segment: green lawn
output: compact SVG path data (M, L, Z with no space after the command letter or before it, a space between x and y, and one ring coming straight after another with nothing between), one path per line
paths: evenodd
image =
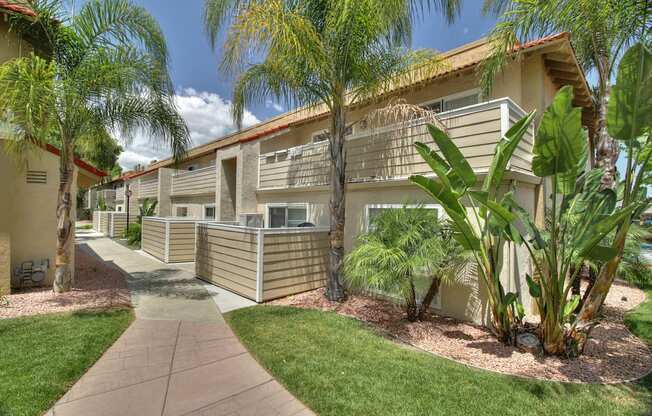
M643 383L617 386L589 386L527 380L469 368L451 361L402 347L379 336L359 322L331 313L285 307L258 306L227 313L228 322L246 346L268 370L296 396L320 415L519 415L650 415L652 411L652 377L648 377ZM649 325L652 308L649 302L638 313L630 316L633 328L646 326L640 333L644 336L651 335Z
M0 416L40 415L51 407L67 390L101 355L119 336L133 320L133 312L126 310L106 312L86 312L44 315L31 317L0 320Z
M648 342L648 344L652 345L652 284L651 284L644 288L647 294L647 301L631 312L626 315L625 322L632 332Z

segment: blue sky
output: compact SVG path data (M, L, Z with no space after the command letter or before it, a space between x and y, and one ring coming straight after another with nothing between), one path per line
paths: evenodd
M203 27L202 16L203 0L186 0L182 2L174 2L167 0L133 0L144 7L159 21L166 37L171 57L171 73L178 95L177 100L181 112L191 129L194 146L219 137L233 130L229 113L230 99L232 95L233 81L218 72L218 65L221 57L219 45L215 52L211 49ZM413 48L428 48L445 51L486 35L496 21L481 14L481 0L466 0L460 18L450 26L435 12L423 16L414 29ZM154 159L160 159L168 155L167 149L156 144L154 139L138 134L126 148L119 162L126 168L132 168L135 163L146 163ZM282 103L275 102L271 98L262 102L251 104L244 124L252 124L287 110Z

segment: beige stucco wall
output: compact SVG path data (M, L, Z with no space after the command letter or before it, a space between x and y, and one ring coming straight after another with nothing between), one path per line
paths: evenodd
M49 259L50 267L47 273L46 284L51 284L53 280L56 250L56 212L59 175L59 157L44 150L36 149L26 155L26 164L22 166L6 155L2 142L0 142L0 233L8 233L11 240L11 263L12 269L26 261L40 261L44 259ZM46 171L48 181L44 184L36 183L26 183L26 170ZM78 170L75 168L75 180L72 191L73 198L72 202L71 219L76 218L75 206L76 182Z
M9 23L5 18L6 14L1 12L0 13L0 64L10 59L27 55L31 53L33 49L29 43L24 40L13 31L10 31L10 27Z
M171 198L171 212L169 216L176 217L176 208L183 206L188 207L188 218L203 219L203 208L205 204L214 204L215 200L213 196L195 196L191 197L175 197Z
M367 206L372 205L401 205L407 203L434 204L433 200L417 187L404 181L393 183L363 184L351 184L347 186L346 199L345 252L350 252L355 245L357 236L367 230ZM441 290L441 307L439 311L445 315L486 324L489 316L486 299L486 294L476 276L470 270L461 276L458 282L443 286ZM308 207L308 221L318 226L329 226L329 191L323 188L312 192L307 190L275 192L261 192L258 196L258 212L264 214L269 203L306 203ZM501 280L506 290L520 293L522 302L529 313L534 313L534 307L525 282L525 273L530 273L529 258L525 248L507 244L504 254L504 266ZM534 185L521 182L505 183L503 192L513 185L517 201L532 215L534 214L535 198Z

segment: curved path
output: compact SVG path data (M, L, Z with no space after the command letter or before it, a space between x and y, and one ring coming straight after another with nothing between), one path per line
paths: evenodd
M189 271L163 263L128 249L109 239L88 235L80 240L81 248L97 256L101 261L110 262L129 274L128 281L137 318L132 324L87 373L63 396L47 414L52 416L165 415L276 415L313 415L313 413L291 395L262 368L245 349L226 324L212 296L200 281Z

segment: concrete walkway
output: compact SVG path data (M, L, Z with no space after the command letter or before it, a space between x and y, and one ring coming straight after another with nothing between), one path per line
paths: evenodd
M53 416L84 416L211 415L314 415L311 411L298 401L267 373L244 348L224 321L212 295L190 271L164 264L128 249L109 239L90 235L79 239L83 249L131 274L128 280L137 319L102 357L59 401L47 414Z

